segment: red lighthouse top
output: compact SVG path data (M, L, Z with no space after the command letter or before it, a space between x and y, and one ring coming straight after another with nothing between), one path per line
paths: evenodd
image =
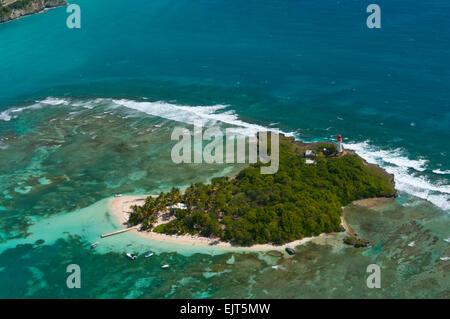
M337 139L338 142L342 142L342 138L341 134L338 134Z

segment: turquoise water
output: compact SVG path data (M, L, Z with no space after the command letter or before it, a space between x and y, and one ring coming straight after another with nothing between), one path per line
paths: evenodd
M267 297L271 298L344 297L448 297L449 282L444 278L449 256L450 165L448 145L450 118L450 55L449 3L445 1L378 1L382 11L382 29L370 31L365 24L367 3L359 1L208 1L135 1L78 0L82 14L82 29L72 31L65 26L66 10L61 8L0 25L0 297L74 298ZM334 139L337 133L343 134L345 145L394 174L400 198L376 211L355 206L347 209L349 223L361 234L378 244L372 249L360 250L341 246L340 237L299 247L293 259L252 253L196 251L144 241L131 234L122 234L93 250L89 247L99 234L119 228L108 213L106 199L116 194L149 194L235 172L241 167L232 165L174 165L170 159L171 132L178 124L189 127L196 118L206 123L252 131L260 127L277 127L305 141ZM365 267L371 263L379 263L383 270L383 289L374 291L365 287ZM82 289L67 289L65 267L72 262L82 266ZM147 248L157 250L157 258L130 263L122 254L126 251L144 252ZM169 262L172 268L162 273L159 266Z

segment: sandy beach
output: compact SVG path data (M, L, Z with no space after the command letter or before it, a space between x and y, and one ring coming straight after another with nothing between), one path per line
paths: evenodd
M368 208L373 210L377 210L381 209L386 205L388 205L392 203L394 199L392 198L385 198L381 197L379 198L371 198L354 201L353 204L361 207Z
M294 247L308 242L313 240L324 239L324 237L332 237L336 235L335 233L328 234L324 233L314 237L307 237L283 245L259 244L248 247L234 246L217 238L208 238L195 235L169 235L152 232L140 231L134 229L129 232L133 232L141 236L153 240L190 246L202 246L237 250L256 251L283 250L287 247ZM127 221L133 205L142 205L148 195L144 195L140 196L127 196L115 197L110 200L109 207L111 213L124 228L128 227ZM167 221L163 221L160 217L155 225L156 226Z

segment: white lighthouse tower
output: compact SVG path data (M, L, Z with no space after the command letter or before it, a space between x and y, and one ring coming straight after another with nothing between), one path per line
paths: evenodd
M342 156L343 154L343 149L342 138L341 134L338 134L337 139L337 146L338 156Z

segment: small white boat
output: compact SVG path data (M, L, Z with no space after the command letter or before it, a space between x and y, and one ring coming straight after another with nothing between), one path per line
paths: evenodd
M138 257L137 256L130 253L126 253L126 256L131 259L134 260Z
M99 243L100 242L96 242L92 244L91 247L91 248L95 248Z
M122 197L122 194L116 194L115 197Z
M152 256L155 254L152 252L148 252L145 256L145 258L147 258Z
M170 265L166 264L160 267L163 269L166 269L170 267L168 266Z

